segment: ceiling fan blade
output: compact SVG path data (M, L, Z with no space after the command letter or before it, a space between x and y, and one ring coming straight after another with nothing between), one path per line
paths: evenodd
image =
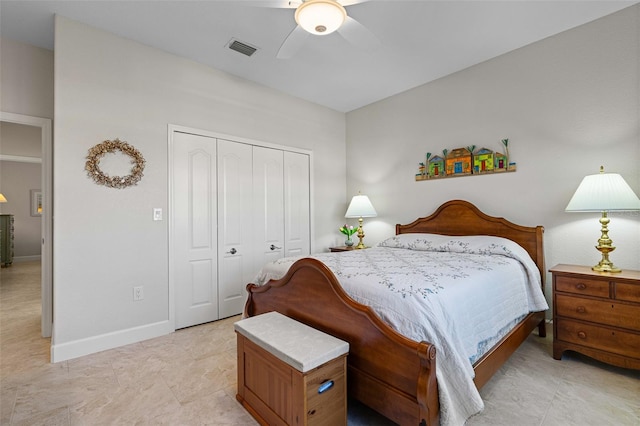
M294 9L298 7L302 2L302 0L259 0L255 1L247 0L243 0L241 4L247 6L267 8L285 8Z
M381 44L378 38L364 26L354 19L348 16L347 16L345 21L341 27L336 31L353 45L361 49L372 51L378 48Z
M278 52L277 57L279 59L288 59L294 56L301 48L310 34L298 25L287 37L282 44Z
M277 8L296 8L302 4L305 0L243 0L245 5L262 7ZM370 0L338 0L336 1L345 7L369 1Z
M338 0L338 1L342 6L346 7L348 6L366 2L369 0Z

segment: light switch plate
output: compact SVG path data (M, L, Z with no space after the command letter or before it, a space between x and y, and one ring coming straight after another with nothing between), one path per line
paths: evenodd
M162 219L162 208L154 208L153 211L153 220L156 221L161 221Z

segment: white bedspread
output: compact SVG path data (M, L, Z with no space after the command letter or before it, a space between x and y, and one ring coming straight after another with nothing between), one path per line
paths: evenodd
M345 290L354 300L371 307L388 325L412 340L433 342L437 350L436 374L438 382L442 425L462 425L469 417L483 410L483 403L473 381L474 374L472 363L501 338L527 313L549 309L541 289L540 272L525 250L514 242L502 238L481 236L455 237L426 234L403 234L391 238L373 248L339 253L324 253L311 256L325 263L336 276ZM272 279L280 279L298 258L285 258L265 266L256 279L256 283L261 285Z

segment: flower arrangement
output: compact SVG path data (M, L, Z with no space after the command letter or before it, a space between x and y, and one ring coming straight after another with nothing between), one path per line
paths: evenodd
M346 224L339 228L340 232L346 235L347 237L345 243L348 247L353 245L353 241L350 237L357 232L357 228L355 228Z
M346 224L339 228L340 232L344 234L349 238L354 234L357 232L357 228L355 228Z

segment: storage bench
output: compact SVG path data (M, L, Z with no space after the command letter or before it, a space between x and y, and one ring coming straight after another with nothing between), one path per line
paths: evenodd
M347 425L346 375L346 358L349 347L348 343L275 312L270 312L236 322L234 326L237 336L238 401L263 425Z

